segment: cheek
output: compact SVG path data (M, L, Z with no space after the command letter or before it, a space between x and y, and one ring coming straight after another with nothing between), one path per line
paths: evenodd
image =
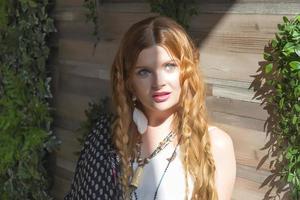
M149 91L151 87L151 86L148 80L146 79L142 79L140 80L134 80L133 83L133 87L134 93L137 97L142 98L149 93Z
M180 83L179 73L175 73L177 74L170 75L169 78L169 82L173 89L179 92L180 92L181 88Z

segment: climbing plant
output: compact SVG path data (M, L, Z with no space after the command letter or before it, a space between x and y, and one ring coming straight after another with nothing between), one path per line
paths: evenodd
M148 0L149 4L150 3L152 13L153 12L155 12L173 19L179 23L184 27L187 29L189 28L189 22L191 17L195 15L199 14L199 11L196 0Z
M300 14L291 20L283 16L283 23L278 25L278 32L275 38L265 47L264 56L265 61L261 62L261 66L251 86L254 88L256 98L261 100L264 107L268 112L269 116L265 124L267 132L270 136L270 142L268 142L265 148L268 148L269 155L264 158L271 157L272 159L270 164L272 175L264 182L272 187L277 186L279 192L284 190L283 185L278 184L278 179L282 182L288 183L292 198L296 200L300 199Z
M48 174L48 161L49 153L56 148L59 142L52 133L51 126L52 121L50 102L51 96L50 85L51 79L49 70L47 67L47 60L50 52L47 42L50 33L56 31L52 20L48 14L49 5L48 0L0 0L0 159L0 200L22 200L26 199L35 200L53 199L49 194L51 183Z
M81 123L80 128L76 130L79 134L79 136L77 139L82 147L87 136L96 125L102 115L106 115L111 119L113 119L114 118L112 110L111 111L109 102L111 102L111 99L108 97L104 97L99 100L99 102L89 102L87 110L85 110L85 114L87 118L87 120ZM80 152L75 152L76 155L79 155Z
M151 11L171 18L179 23L188 30L189 26L189 22L191 17L195 15L199 14L199 8L198 10L197 0L147 0L150 5ZM84 0L83 6L86 10L86 21L89 23L93 23L94 29L92 35L95 36L96 40L94 47L96 47L100 39L99 20L97 13L98 13L98 6L103 3L103 0Z
M91 23L95 26L94 27L92 35L96 38L95 44L94 42L94 47L95 49L97 45L100 40L99 20L98 14L98 4L102 4L103 1L101 0L84 0L83 5L83 6L86 10L85 17L86 17L86 21L87 23Z

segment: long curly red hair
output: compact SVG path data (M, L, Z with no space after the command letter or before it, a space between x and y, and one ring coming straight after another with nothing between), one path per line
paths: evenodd
M148 18L134 24L125 34L113 62L111 72L111 79L113 100L115 105L117 117L112 127L113 137L113 142L117 149L121 159L122 173L120 180L123 186L125 193L125 197L129 198L129 180L133 173L130 164L130 160L135 157L135 144L140 136L137 132L132 120L133 105L132 100L132 95L130 91L130 75L140 52L144 49L155 45L159 45L169 50L173 56L177 58L180 62L180 76L181 92L178 109L174 114L173 129L178 136L181 136L180 149L183 155L182 161L185 170L186 200L188 197L188 192L189 188L187 178L189 173L194 181L194 187L192 195L192 199L211 200L218 200L215 184L215 166L211 150L211 145L208 130L208 123L207 112L205 102L205 86L201 72L199 69L199 51L196 47L191 39L182 27L172 19L160 16Z

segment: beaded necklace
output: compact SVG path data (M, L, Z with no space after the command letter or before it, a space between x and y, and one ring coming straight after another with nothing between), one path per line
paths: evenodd
M140 156L141 153L140 148L141 143L140 142L137 146L138 152L138 158L137 160L138 164L138 168L136 169L130 184L131 188L131 195L133 191L136 200L138 199L137 195L135 190L136 190L140 182L141 174L142 176L144 166L149 163L151 159L167 146L171 141L171 139L175 137L175 134L171 131L164 139L163 141L159 143L159 145L153 152L150 156L144 159L141 159ZM176 150L180 142L181 138L181 136L170 158L166 159L168 160L168 163L161 177L158 185L154 194L154 198L153 199L155 200L157 197L158 190L164 177L169 166L171 162L176 156ZM132 194L131 197L132 199Z

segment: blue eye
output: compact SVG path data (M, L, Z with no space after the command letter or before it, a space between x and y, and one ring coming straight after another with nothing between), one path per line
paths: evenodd
M142 77L146 77L149 73L151 73L149 70L145 69L140 69L142 70L138 70L137 73L138 75Z
M167 63L165 66L166 70L169 71L173 71L177 66L177 64L173 63Z

